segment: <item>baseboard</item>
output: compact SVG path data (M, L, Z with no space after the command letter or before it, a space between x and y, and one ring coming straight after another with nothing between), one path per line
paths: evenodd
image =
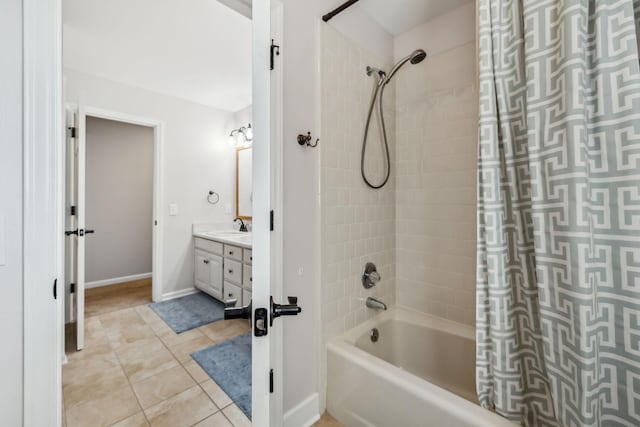
M87 289L101 287L106 286L128 282L138 280L147 279L152 277L152 273L141 273L143 274L138 274L107 279L90 282L85 282L85 288Z
M320 419L319 408L319 397L318 393L314 393L299 404L284 414L284 418L283 423L284 427L309 427L311 426Z
M173 299L196 293L199 290L194 287L190 288L184 289L178 291L170 292L166 293L162 295L161 301L164 301Z

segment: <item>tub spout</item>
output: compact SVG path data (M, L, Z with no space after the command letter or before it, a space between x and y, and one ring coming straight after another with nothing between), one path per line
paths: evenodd
M369 296L366 300L366 306L370 308L377 309L387 310L387 307L385 303L374 298L370 297Z

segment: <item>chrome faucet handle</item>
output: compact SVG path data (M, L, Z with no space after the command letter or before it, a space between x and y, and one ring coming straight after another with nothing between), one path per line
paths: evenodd
M365 268L362 274L362 283L365 289L369 289L374 286L378 282L381 280L381 276L377 271L375 264L368 262L365 266Z

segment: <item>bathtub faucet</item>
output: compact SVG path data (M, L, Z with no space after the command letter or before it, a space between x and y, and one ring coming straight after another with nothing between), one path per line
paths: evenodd
M374 298L370 297L369 296L366 300L366 306L370 308L377 309L387 310L387 307L385 303Z

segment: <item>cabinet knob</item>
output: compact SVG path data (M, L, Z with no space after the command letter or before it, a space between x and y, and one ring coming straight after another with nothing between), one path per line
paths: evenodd
M209 260L206 259L202 261L206 264L209 264Z
M249 281L252 282L252 277L251 278L250 276Z
M228 274L233 274L233 270L231 269L227 271L230 273Z
M229 251L228 255L229 253L229 255L233 255L234 252L233 251Z

